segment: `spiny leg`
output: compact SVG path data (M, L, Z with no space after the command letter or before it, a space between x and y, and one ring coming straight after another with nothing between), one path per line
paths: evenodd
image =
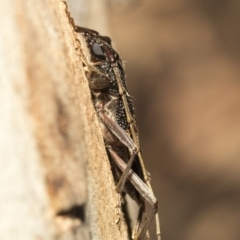
M139 193L135 186L133 184L129 185L129 182L125 185L124 192L128 194L137 204L139 207L137 220L132 231L131 238L131 239L135 240L144 239L150 239L148 229L143 233L143 237L139 238L138 235L140 231L140 228L142 223L147 221L147 218L145 210L145 204L144 199ZM117 158L120 158L116 152L109 146L107 146L107 149L110 149L109 154L110 152L111 159L116 163L115 161L118 161ZM126 163L121 160L120 161L120 165L122 165L126 170ZM115 153L117 156L115 160L113 153L110 151L114 151L114 155ZM135 189L135 191L133 189L132 190L130 186L134 187ZM139 177L134 173L137 177L139 180ZM132 169L131 172L133 172ZM143 219L144 216L144 221Z
M139 178L137 174L132 171L132 169L131 168L128 174L128 179L144 199L149 202L152 207L152 211L146 219L142 227L137 236L134 240L143 240L148 230L150 225L152 222L155 215L157 214L158 204L157 200L151 191L145 183ZM126 168L126 164L111 147L108 147L109 152L114 162L121 171L124 172ZM159 232L156 232L158 240L162 239L161 238L159 234Z
M128 174L132 166L132 165L137 153L134 152L131 156L131 157L126 166L126 168L123 173L118 183L116 188L119 193L122 192L126 181L128 177Z
M129 169L130 171L133 162L138 152L138 150L134 143L127 133L115 122L107 116L104 112L104 110L100 110L99 109L98 114L100 118L103 122L119 140L122 143L129 149L131 156L121 177L116 188L119 193L121 193L125 184L126 180L128 177Z
M145 210L145 206L144 202L141 202L137 201L139 206L139 210L138 214L137 221L134 226L132 233L132 239L137 239L138 233L140 230L140 225L142 221L143 215L143 214L146 215ZM149 232L148 230L146 233L146 238L149 239L150 239ZM146 217L145 215L145 219L146 221Z
M98 110L98 115L102 121L115 136L132 152L136 151L136 148L134 143L132 140L122 128L115 122L107 116L104 112L104 110ZM154 195L153 194L150 183L148 182L145 184L139 177L137 178L141 181L140 186L141 184L141 189L137 189L140 187L135 183L139 181L137 180L134 181L136 182L132 183L138 191L139 191L141 195L143 191L143 185L145 193L143 193L145 200L147 195L149 195L153 197L148 201L153 207L155 203L157 209L157 201ZM129 175L132 170L126 171L126 170L129 166L131 167L132 162L135 156L132 155L132 156L128 164L124 163L124 167L123 170L121 169L123 173L123 174L121 178L130 178ZM156 235L158 236L158 240L160 240L161 239L160 234L160 227L158 215L157 210L156 210L154 211L153 212L153 216L149 217L150 221L152 221L151 217L152 218L155 214L156 228ZM115 159L113 155L113 159L117 161L116 159L120 159L118 155L114 152L117 156ZM145 232L148 228L146 222L146 224L146 229L144 229ZM120 183L125 184L125 180L124 182ZM136 174L132 176L137 176ZM112 154L110 150L111 156ZM123 163L122 159L121 160Z

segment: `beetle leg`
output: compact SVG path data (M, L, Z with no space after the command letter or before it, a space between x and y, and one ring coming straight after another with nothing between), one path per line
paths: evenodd
M140 207L139 210L138 214L137 221L134 226L132 233L132 236L131 236L133 240L137 239L138 234L140 230L140 225L142 220L143 214L147 215L145 213L145 205L144 203L140 203L139 206ZM149 232L147 229L146 235L146 239L150 240L148 239L150 239ZM146 220L146 216L145 217Z
M108 128L129 150L131 154L131 157L127 164L125 162L125 167L122 171L123 173L118 183L117 187L117 191L120 193L122 192L123 188L128 177L130 172L132 171L131 168L133 161L135 157L139 152L133 141L125 131L115 122L111 119L105 114L104 115L104 110L99 110L98 113L99 116L102 121ZM153 194L149 181L147 182L147 186L138 176L138 178L143 184L141 184L141 190L145 189L145 193L147 193L147 195L145 194L144 198L153 197L152 199L149 199L151 205L156 207L156 209L152 211L151 217L155 215L156 229L156 234L159 240L161 239L160 234L160 228L159 219L157 211L157 201L154 195ZM150 225L152 221L152 219L150 218L146 223L143 228L141 232L145 234ZM137 187L133 184L136 188L139 191ZM154 197L154 202L153 200Z
M137 174L130 169L128 173L128 179L136 189L142 197L143 198L152 206L152 210L150 214L147 217L141 229L138 234L134 240L143 240L151 223L152 223L154 217L157 213L158 207L158 202L157 200L151 191L145 183L139 178ZM123 172L126 170L126 164L111 147L108 146L108 150L112 158L119 169ZM158 240L160 240L160 233L157 232L157 234Z
M129 149L131 157L127 164L125 169L118 183L116 188L119 193L121 193L124 187L126 181L128 177L128 174L131 168L133 162L136 156L136 155L139 151L137 147L135 145L133 141L129 135L114 121L107 116L104 112L104 110L99 110L98 113L99 116L102 121L108 128L119 140L119 141L123 144Z

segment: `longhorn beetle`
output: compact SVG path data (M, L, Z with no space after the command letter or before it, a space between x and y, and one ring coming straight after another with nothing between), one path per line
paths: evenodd
M92 96L94 106L97 114L107 150L111 161L114 165L114 175L115 179L118 183L116 189L118 193L126 192L139 206L139 212L137 220L133 230L132 237L135 240L143 240L146 236L149 237L148 229L155 215L157 240L160 240L160 227L158 213L158 203L153 193L149 179L149 175L144 165L140 149L139 139L132 101L127 89L123 64L117 52L113 49L110 38L105 36L101 36L98 32L87 28L76 26L68 11L66 11L71 24L76 32L80 34L80 40L82 55L82 59ZM148 216L145 216L145 200L149 202L153 209Z

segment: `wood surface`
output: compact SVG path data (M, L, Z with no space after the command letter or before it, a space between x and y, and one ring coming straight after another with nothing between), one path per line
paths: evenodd
M52 0L48 1L15 0L15 1L2 0L0 4L0 117L0 190L0 239L36 240L43 239L62 239L67 240L78 239L127 239L126 227L119 208L119 196L116 192L110 167L96 115L91 100L91 96L80 58L79 45L76 34L69 23L66 13L66 5L61 1Z

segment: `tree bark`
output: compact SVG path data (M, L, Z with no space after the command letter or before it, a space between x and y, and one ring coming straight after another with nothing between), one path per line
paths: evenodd
M76 40L77 36L69 23L66 13L66 5L61 1L52 0L46 1L18 0L12 1L2 0L0 4L0 115L0 182L1 186L0 197L0 239L62 239L66 240L75 239L127 239L126 227L119 206L119 197L115 190L115 186L110 168L96 114L92 105L90 91L86 80L78 50L80 46Z

